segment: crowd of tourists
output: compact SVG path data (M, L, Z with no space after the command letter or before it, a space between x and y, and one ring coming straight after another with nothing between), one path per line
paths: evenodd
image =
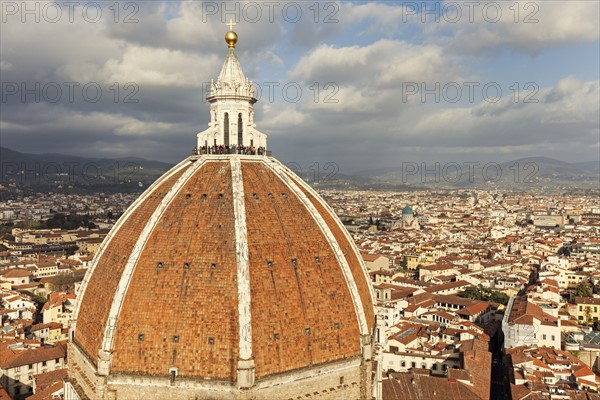
M193 155L210 154L229 154L252 155L265 155L267 150L263 147L246 146L238 145L214 145L212 146L203 146L199 148L195 147L193 150Z

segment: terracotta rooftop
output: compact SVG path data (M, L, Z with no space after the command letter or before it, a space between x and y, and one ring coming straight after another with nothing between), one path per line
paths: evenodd
M61 324L57 322L50 322L48 323L44 323L32 325L30 328L30 331L35 331L42 330L47 328L52 329L62 329L62 324Z
M449 264L433 264L419 267L423 270L434 271L440 271L452 269L456 269L457 268L455 265L451 264L447 263Z
M54 359L66 357L66 344L59 342L54 346L47 346L24 349L14 349L5 348L0 351L0 369L6 369L31 364Z
M53 370L48 372L34 375L37 390L42 390L58 382L62 382L68 375L68 371L65 367L64 369Z
M534 318L543 323L552 325L557 323L557 319L546 313L537 305L528 301L526 297L517 297L514 301L509 315L508 322L512 324L532 324Z
M364 261L367 262L371 262L375 261L383 256L379 254L375 254L361 253L361 255Z
M384 378L382 384L382 400L418 399L423 400L438 400L443 398L445 400L480 400L488 397L483 398L473 391L473 388L461 382L448 380L448 378L409 373L392 373L388 379Z
M60 382L56 382L42 389L43 390L36 391L36 393L31 396L27 397L28 400L57 400L62 397L53 395L58 392L64 388L64 382Z
M75 293L55 292L51 292L49 296L48 300L44 305L41 311L43 314L43 312L55 307L62 306L65 302L70 301L75 301L76 297Z
M411 295L414 291L419 289L407 287L398 287L396 286L392 291L391 295L391 299L392 301L397 300L404 299Z
M458 280L460 281L451 282L443 284L437 285L432 286L424 289L426 291L431 293L435 293L440 292L446 290L459 288L467 286L471 286L471 284L470 283L463 280Z
M3 274L3 278L17 278L28 277L32 275L31 272L25 269L19 268L12 268L14 269L10 269Z
M587 304L600 305L600 298L588 297L576 297L575 299L575 303L578 304Z

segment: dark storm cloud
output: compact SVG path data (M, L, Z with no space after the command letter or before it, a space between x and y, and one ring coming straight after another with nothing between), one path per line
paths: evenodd
M125 13L121 10L120 21L115 21L112 13L105 9L106 18L94 23L75 19L72 23L65 19L52 24L46 21L23 23L18 19L9 20L2 27L2 109L0 145L35 152L61 152L95 156L133 155L174 161L193 148L196 133L206 127L208 122L208 107L204 85L217 75L226 50L222 38L211 38L224 32L220 17L205 21L196 11L200 4L188 2L176 8L168 20L163 14L165 8L160 2L139 2L132 23L123 23ZM265 49L269 47L274 32L280 32L277 24L268 24L261 28L256 25L244 26L245 40Z

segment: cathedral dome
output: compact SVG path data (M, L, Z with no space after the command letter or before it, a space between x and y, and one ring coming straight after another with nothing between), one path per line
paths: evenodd
M402 211L402 215L413 215L413 211L411 207L409 206L405 206Z
M179 163L148 188L121 217L102 244L82 284L69 348L71 398L258 398L294 398L319 391L324 398L369 398L370 362L375 319L372 290L366 269L354 242L332 210L310 186L268 153L243 150L239 142L237 147L220 145L218 155L208 147Z

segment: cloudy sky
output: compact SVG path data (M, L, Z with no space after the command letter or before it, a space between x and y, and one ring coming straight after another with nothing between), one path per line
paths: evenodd
M336 162L343 173L410 162L506 161L527 156L547 156L570 162L600 160L600 54L599 1L561 1L281 2L119 1L1 1L0 64L2 91L0 118L0 145L20 151L36 153L55 152L96 157L134 156L174 163L189 154L195 143L195 135L206 128L209 119L205 84L218 75L228 48L223 39L230 18L237 22L238 54L246 75L260 87L255 119L258 128L269 135L269 146L280 160L307 169L314 163Z

